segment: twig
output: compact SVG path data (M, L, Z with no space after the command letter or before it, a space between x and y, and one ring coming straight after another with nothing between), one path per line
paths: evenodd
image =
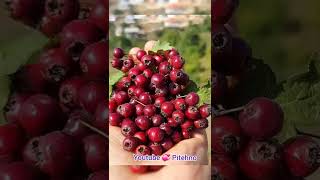
M220 111L215 111L214 114L216 116L220 116L228 114L235 112L238 112L243 110L244 108L244 106L240 106L242 107L239 107L231 109Z
M109 136L107 134L100 130L85 122L81 120L80 119L80 123L88 128L93 131L105 137L105 138L109 138Z

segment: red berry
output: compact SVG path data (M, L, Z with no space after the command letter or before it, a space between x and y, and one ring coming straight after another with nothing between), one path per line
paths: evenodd
M126 118L132 117L135 113L135 109L134 105L133 105L129 103L124 103L126 104L119 105L117 109L117 112L122 116Z
M6 2L10 10L11 15L12 17L21 21L26 24L30 25L34 25L37 21L43 12L43 2L39 0L11 0Z
M149 145L149 147L151 150L151 154L157 155L161 155L163 151L162 147L159 143L153 142L152 141Z
M109 124L113 126L119 126L121 124L122 120L122 118L120 114L116 113L110 113L109 116Z
M159 128L162 130L167 134L165 135L171 135L173 131L173 130L170 126L169 124L164 122L165 123L160 124Z
M128 72L134 65L134 61L133 60L129 58L130 59L126 59L123 61L123 65L121 69L122 71L123 72Z
M177 69L173 69L170 73L170 80L176 83L181 84L185 84L186 78L187 75L181 70Z
M176 83L170 83L169 86L169 91L171 95L177 95L181 93L182 92L181 85L180 85Z
M113 58L111 62L112 67L119 70L121 69L123 65L123 61L122 60L117 58Z
M163 130L162 130L158 127L150 127L152 128L148 129L147 134L150 141L155 142L161 142L163 139L165 134Z
M174 110L174 105L170 102L166 102L162 103L160 110L161 108L161 114L166 117L171 117L172 114Z
M109 178L109 174L107 170L101 170L103 171L98 171L93 173L89 175L88 180L102 180L107 179Z
M152 124L151 125L151 120L146 116L138 116L135 120L136 125L142 130L146 130L150 128Z
M108 109L110 112L111 113L116 112L117 105L117 101L116 103L115 99L110 99L108 105Z
M144 55L141 59L141 61L145 66L150 67L154 64L154 58L150 55Z
M246 105L244 109L239 116L240 124L244 133L252 138L260 140L271 138L280 132L282 128L284 119L284 115L282 110L279 104L278 104L272 100L265 98L255 98Z
M154 55L153 58L155 59L155 63L157 66L166 59L162 56L160 55Z
M177 55L176 56L172 56L170 59L170 62L173 67L173 68L177 69L181 69L183 66L185 62L183 58L181 56Z
M102 170L107 168L108 164L108 150L106 147L108 146L108 142L106 139L99 135L90 135L83 139L84 148L85 158L86 165L89 170L94 172L97 171Z
M320 147L318 143L310 137L304 136L300 136L289 139L285 144L284 149L284 155L286 164L291 174L298 177L306 177L313 173L318 169L320 165L319 160Z
M147 86L147 85L149 81L144 75L141 74L137 76L136 77L134 81L135 85L139 87L143 87L142 88Z
M194 106L189 106L186 111L185 114L185 116L189 119L195 120L199 118L200 116L200 114L198 108Z
M150 69L145 69L142 74L146 77L146 78L151 79L153 75L153 71Z
M240 150L242 143L242 138L243 140L241 128L239 122L231 117L225 116L215 117L214 119L211 133L212 145L211 145L213 152L220 154L227 154L232 155L236 154Z
M174 102L175 109L182 111L185 111L187 107L187 105L184 99L182 98L177 98Z
M107 125L108 123L108 115L109 113L108 106L107 102L103 101L98 104L100 105L98 105L94 115L94 119L92 123L92 125L101 130L105 132L107 134L109 129Z
M199 111L202 118L206 118L210 116L211 112L211 106L207 104L203 104L205 105L202 105L199 107Z
M283 157L282 151L279 144L271 141L256 141L252 140L240 154L239 157L239 166L241 170L245 175L251 179L263 180L264 179L272 179L276 178L280 170L283 160L282 155Z
M235 180L239 179L238 169L235 163L234 163L227 157L219 155L212 155L211 174L211 178L214 180L225 179Z
M160 108L163 103L166 102L166 97L157 97L155 100L154 105L158 108Z
M174 145L174 144L171 139L172 138L167 137L165 138L161 141L161 145L164 150L167 151L173 147Z
M213 82L212 87L212 95L213 99L212 100L213 104L219 104L223 103L228 91L228 83L226 77L220 73L213 71L212 82Z
M38 172L33 168L24 162L12 162L14 163L6 164L0 167L0 179L4 180L8 179L9 180L36 180L40 178L41 179L39 175L40 173Z
M118 91L120 92L116 92L114 95L114 100L115 100L117 104L123 104L129 101L129 99L128 94L124 91Z
M79 11L80 7L79 1L75 0L47 0L45 3L45 16L47 16L57 21L59 20L63 22L67 22L71 20L76 19L78 16Z
M155 98L163 97L166 97L168 94L168 89L164 86L162 87L157 87L155 90L155 96L154 94Z
M137 116L141 116L144 115L144 106L140 104L138 104L135 106L136 110L136 114Z
M148 166L142 165L132 165L131 164L130 169L133 173L141 174L147 172L148 168Z
M194 128L194 122L192 120L189 120L185 121L182 125L181 123L181 128L187 130L188 131L192 131Z
M138 138L140 141L140 142L144 144L148 142L147 137L145 132L141 131L137 132L134 134L134 137Z
M121 58L125 55L123 49L119 48L115 48L113 52L113 56L116 58Z
M159 87L163 86L165 82L164 77L163 75L156 73L157 74L153 74L153 76L151 78L151 82L152 86Z
M139 50L136 55L138 60L140 60L141 61L143 56L145 56L147 54L146 51L142 50Z
M171 138L174 143L177 143L181 141L183 137L182 138L182 133L179 131L178 130L174 131L171 135Z
M196 129L204 129L208 127L208 119L202 118L204 119L199 119L195 121L194 120L194 125Z
M128 71L128 77L132 79L133 80L140 74L142 73L141 70L136 67L132 68Z
M22 131L17 125L13 124L5 124L0 126L0 157L6 156L10 156L13 157L19 153L21 147L23 146L24 142L24 136Z
M136 148L135 153L135 154L140 155L150 155L151 154L151 150L148 146L144 145L140 145Z
M128 91L126 90L130 87L131 83L131 79L130 78L125 76L126 77L123 77L118 81L116 85L116 89L119 90Z
M199 94L197 94L194 92L190 92L185 98L185 100L186 104L190 106L194 106L198 104L199 103L199 99L200 99L198 95Z
M169 126L175 128L176 126L177 128L179 124L178 123L178 122L171 117L169 117L168 119L167 117L167 122Z
M86 122L90 121L91 119L91 117L87 112L79 110L75 110L77 111L74 111L70 114L67 122L64 127L62 131L67 134L74 137L76 139L80 141L85 137L91 133L91 131L81 123L81 121Z
M97 26L106 33L107 33L108 29L108 22L105 17L107 17L109 12L108 7L106 4L100 1L95 1L97 2L93 8L90 12L89 20Z
M141 71L145 71L143 70L147 69L147 66L145 65L141 62L137 64L136 67L140 69Z
M131 136L126 137L123 141L123 149L127 151L133 152L140 143L139 139L135 137Z
M133 136L138 130L138 128L134 121L133 121L129 119L124 119L121 124L121 131L123 135L127 137L128 136Z
M239 5L239 0L214 0L212 6L213 10L212 8L213 15L212 13L213 19L214 20L212 20L214 24L223 24L227 23L232 16L235 10Z
M105 59L105 56L106 58L108 52L107 51L108 47L107 43L102 41L103 42L97 42L90 45L85 48L81 56L80 60L80 64L82 72L88 77L92 79L103 79L107 77L107 72L109 68L108 63Z
M153 104L152 103L152 98L150 94L146 92L142 93L139 97L139 101L145 105Z
M170 74L170 73L172 69L172 67L169 62L165 61L159 64L159 73L163 75L165 75Z
M156 107L153 105L147 105L145 106L143 112L144 110L144 115L148 117L149 118L155 115L156 113Z
M81 87L78 94L79 94L78 98L79 98L80 105L86 110L91 113L94 113L98 105L98 103L107 98L107 93L105 85L103 83L93 82L89 82Z
M176 110L178 111L174 111L172 114L173 121L174 120L175 120L179 126L181 124L185 121L184 113L182 111Z
M9 98L7 103L5 107L4 106L4 111L5 119L9 122L14 123L12 122L17 122L19 119L19 113L20 115L22 105L25 101L27 99L31 96L30 95L26 93L13 93Z
M182 129L182 135L184 139L190 139L191 137L192 132L186 129Z
M60 86L59 93L59 97L60 103L69 108L74 108L79 106L78 92L80 88L84 85L86 81L80 77L72 77L72 78L65 80Z
M160 126L160 124L162 124L164 122L164 118L160 115L159 114L155 114L155 115L151 117L151 120L154 127Z

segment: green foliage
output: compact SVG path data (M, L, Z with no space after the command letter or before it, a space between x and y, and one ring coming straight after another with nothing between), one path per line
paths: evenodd
M10 88L11 82L8 76L0 76L0 108L3 109L7 102L10 92ZM3 124L5 121L2 111L0 114L0 124Z
M113 87L124 75L125 74L121 71L117 71L116 73L112 74L112 76L109 76L109 95L111 95L113 88Z
M170 50L174 47L169 45L171 44L169 43L164 41L164 42L158 40L152 49L153 52L163 51Z

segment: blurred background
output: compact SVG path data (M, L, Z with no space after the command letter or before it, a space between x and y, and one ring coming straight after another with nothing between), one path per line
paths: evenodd
M238 29L239 35L249 42L253 50L254 56L263 59L266 63L270 65L275 72L279 81L283 80L292 75L306 70L308 62L308 57L314 52L319 51L320 33L320 0L308 0L304 1L296 0L270 0L266 1L244 0L240 0L240 8L236 11L235 18L238 25Z
M186 61L185 70L190 76L192 80L196 81L199 85L204 84L211 78L211 36L210 1L206 0L127 0L119 1L110 1L109 30L109 59L112 59L112 50L116 47L121 47L127 52L133 47L138 47L143 48L146 41L151 40L157 40L169 42L173 46L177 48ZM110 70L111 76L115 71L111 66Z

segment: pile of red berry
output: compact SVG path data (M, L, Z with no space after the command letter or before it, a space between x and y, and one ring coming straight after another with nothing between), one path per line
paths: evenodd
M216 180L226 179L231 180L271 180L275 179L292 180L301 180L313 173L320 167L320 145L312 138L308 136L301 136L293 137L282 144L277 141L276 137L283 128L284 120L284 114L281 106L274 101L264 97L253 98L247 105L238 108L226 110L224 108L229 106L233 99L236 89L241 81L242 77L247 75L246 72L248 61L252 60L252 54L250 46L243 40L237 37L233 37L227 24L232 15L239 4L239 0L213 0L212 16L213 30L212 40L213 48L213 103L213 112L214 116L212 124L212 166L211 179Z
M24 22L34 20L39 16L34 16L39 10L37 5L42 4L45 11L45 18L50 19L48 23L63 24L62 30L56 38L60 39L58 44L48 45L40 55L35 63L22 66L12 77L12 92L4 111L7 124L0 125L0 179L38 180L69 179L85 180L83 179L97 180L108 179L108 141L107 137L108 129L107 121L108 115L106 82L108 66L108 45L104 38L104 32L107 26L107 20L102 13L98 22L99 13L107 12L107 6L106 1L97 1L88 18L80 20L71 20L78 16L79 1L74 0L17 0L8 2L12 16ZM100 24L106 25L102 29ZM98 7L100 11L96 12Z
M185 62L183 58L176 49L154 52L150 51L138 50L134 57L130 55L127 57L122 49L116 48L113 55L112 66L126 73L115 85L109 103L109 108L110 112L109 119L110 125L121 127L121 131L125 138L123 142L123 146L124 150L133 152L142 155L160 155L173 147L177 143L181 141L192 137L192 132L196 129L204 129L208 127L208 119L211 109L209 105L205 104L198 106L199 100L198 94L194 92L187 92L186 89L190 83L188 75L182 69Z

